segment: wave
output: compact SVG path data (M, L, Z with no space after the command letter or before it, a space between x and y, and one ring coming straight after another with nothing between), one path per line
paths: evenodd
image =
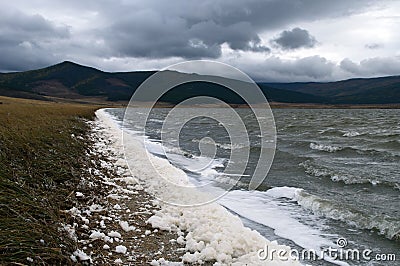
M303 207L310 210L315 214L322 215L331 219L338 220L361 229L377 230L379 234L383 235L389 239L400 240L400 222L388 216L383 216L377 215L371 216L367 214L351 208L347 206L339 205L309 194L303 191L297 194L297 202Z
M348 173L343 173L326 168L321 166L316 166L309 160L301 163L299 165L304 167L306 174L316 177L326 177L330 178L333 182L342 182L348 185L353 184L369 184L375 186L386 186L400 190L400 184L396 182L384 181L371 178L367 178L359 176L352 175Z
M240 144L234 143L222 143L214 142L210 140L202 140L203 143L208 144L214 145L215 144L216 146L226 150L230 150L241 149L248 147L248 146ZM192 142L199 143L200 141L200 139L192 139Z
M356 131L348 131L344 133L343 136L344 137L352 137L359 136L362 134Z
M366 131L361 132L351 129L344 130L331 127L328 127L323 129L318 130L318 134L327 136L340 137L340 136L345 137L352 137L364 135L369 133Z
M324 133L335 131L335 128L329 127L327 128L326 128L319 130L318 131L319 134L326 134Z
M400 236L400 224L389 217L370 216L342 205L339 205L310 194L300 188L290 187L276 187L265 191L254 191L238 190L230 191L225 197L221 198L218 202L233 212L253 222L272 228L275 234L281 237L292 241L296 244L305 249L319 250L332 246L332 242L337 239L338 235L325 232L327 219L332 219L347 223L353 227L364 229L377 230L379 234L385 235L388 239L398 239ZM336 260L328 260L330 262L341 265Z
M286 187L279 187L277 188L273 188L267 191L267 194L296 201L299 205L317 215L347 223L360 229L375 230L380 234L391 240L400 240L400 221L385 215L369 215L353 208L324 199L308 193L302 189Z
M344 174L333 171L324 167L313 165L310 160L305 161L299 164L299 165L304 167L306 173L312 176L319 177L327 177L336 182L341 181L345 183L346 184L359 184L370 183L374 185L376 185L378 181L352 176L348 174Z
M366 132L360 133L360 132L353 130L339 130L335 128L329 127L324 129L318 130L318 134L323 135L333 136L340 137L340 136L345 137L351 137L360 136L368 133Z
M164 123L164 120L157 119L153 118L149 118L151 119L148 119L148 121L158 123Z
M339 236L336 235L323 233L324 225L321 224L321 220L315 220L307 213L299 211L301 207L285 200L279 200L283 197L291 197L299 188L280 187L262 191L234 190L229 192L223 197L218 200L218 202L233 212L249 220L273 229L276 235L292 241L297 245L305 249L319 250L331 246L333 241ZM319 219L315 215L314 219Z
M353 155L359 156L360 155L376 156L376 159L380 161L383 160L392 160L400 158L400 142L397 140L393 140L385 142L378 143L374 143L367 146L369 147L345 146L337 146L325 144L318 144L314 142L310 142L309 146L312 150L323 151L333 153Z
M314 150L324 151L329 152L334 152L342 150L342 147L327 145L322 144L310 143L310 148Z
M318 130L318 134L327 136L340 137L351 137L362 136L367 138L368 139L374 139L378 138L381 139L385 139L394 137L398 137L400 135L400 131L398 130L376 129L369 128L351 129L344 129L346 130L330 127L329 127L322 129Z
M142 142L142 137L126 134L124 136L129 144L125 146L126 158L134 167L130 168L131 174L141 182L149 193L153 193L159 196L155 204L159 205L160 210L156 210L147 222L154 227L177 231L178 236L185 233L185 248L186 254L182 255L190 262L200 262L205 260L214 261L220 260L225 264L231 264L235 261L239 263L248 262L259 262L256 251L267 245L274 249L283 248L278 246L276 242L271 242L264 238L257 232L245 227L239 217L231 213L221 206L213 202L207 204L203 202L210 202L212 195L203 192L193 186L184 171L175 167L166 160L149 154ZM116 152L122 149L121 130L103 109L95 113L106 127L108 132L116 138L112 147ZM161 200L168 202L181 202L185 205L198 205L197 207L187 208L165 203ZM157 172L163 172L163 178L159 178ZM218 236L217 242L215 236Z

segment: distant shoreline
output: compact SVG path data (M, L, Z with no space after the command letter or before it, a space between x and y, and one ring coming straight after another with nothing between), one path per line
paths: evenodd
M292 108L313 109L400 109L400 103L398 104L382 104L378 105L374 104L337 104L333 105L329 104L308 104L288 103L290 104L282 103L270 103L271 108Z
M309 103L295 103L273 102L269 102L270 109L400 109L400 103L388 104L331 104ZM120 107L121 108L127 107L129 103L128 101L109 101L104 97L85 97L73 99L57 97L45 96L41 100L58 103L70 103L86 105L96 105L105 107L116 108ZM166 102L158 102L154 108L172 108L176 105ZM201 105L196 105L197 108L221 108L225 106L213 104L205 104ZM153 106L154 103L144 102L137 104L137 107L148 107ZM228 104L233 108L250 108L245 104ZM253 106L257 108L265 107L265 104L254 104ZM26 97L10 97L12 98L16 98L32 100L39 100ZM179 107L186 108L195 107L193 106L181 106Z
M270 102L269 105L271 109L400 109L400 104L379 104L381 105L373 104L326 104L304 103L290 103L274 102ZM206 104L202 105L198 105L194 106L193 105L183 106L179 106L185 108L195 107L200 108L222 108L227 106L223 106L214 104ZM160 102L155 105L155 108L172 108L176 105L170 103ZM249 106L245 104L228 104L233 108L249 108ZM139 107L149 107L153 104L147 103L143 103L135 106ZM254 104L253 106L256 108L260 108L265 107L265 104ZM122 104L124 107L128 106L128 103Z

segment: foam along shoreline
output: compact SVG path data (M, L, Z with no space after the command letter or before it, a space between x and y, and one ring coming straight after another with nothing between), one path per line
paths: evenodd
M215 265L242 265L246 264L255 265L302 265L297 261L290 258L280 258L275 254L265 262L259 259L258 251L267 247L271 250L287 250L287 257L291 248L287 246L279 245L274 241L267 240L257 232L244 226L240 218L215 202L205 205L194 207L180 207L170 205L154 200L160 209L155 211L153 216L147 221L152 227L164 230L175 231L178 235L177 242L183 244L186 252L182 257L182 263L199 263L207 261L216 261ZM172 166L167 160L148 154L141 142L133 136L125 134L124 138L129 137L129 146L124 149L132 155L130 165L138 165L129 171L150 194L159 193L167 193L172 197L188 197L187 201L192 201L189 197L204 197L202 192L181 194L166 190L167 184L153 175L152 164L171 178L179 182L189 183L189 179L183 171ZM122 150L122 131L114 119L103 108L95 112L100 122L118 141L112 144L114 149ZM146 156L151 156L151 166ZM159 262L154 261L155 266Z

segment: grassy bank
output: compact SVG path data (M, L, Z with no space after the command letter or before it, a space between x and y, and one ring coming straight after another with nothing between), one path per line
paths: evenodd
M69 198L81 178L82 170L86 163L85 153L88 142L85 136L89 126L84 121L93 118L96 106L56 103L0 97L0 264L18 263L29 264L29 257L46 264L66 264L70 262L69 255L75 248L73 241L58 229L59 223L63 219L60 209L69 209L72 203Z

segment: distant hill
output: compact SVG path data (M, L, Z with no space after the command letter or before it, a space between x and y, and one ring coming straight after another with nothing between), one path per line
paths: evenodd
M282 89L309 94L329 99L329 103L336 104L385 104L400 103L400 76L388 76L390 77L385 77L362 79L351 79L342 81L322 83L315 82L295 83L261 83L263 85L279 89Z
M156 71L116 72L112 73L66 61L46 68L30 71L10 73L0 73L0 95L16 97L40 99L49 99L53 97L68 99L100 98L109 101L128 101L138 86ZM400 76L369 79L356 79L327 83L257 83L269 101L286 103L345 104L375 104L400 103ZM176 103L193 96L203 95L216 97L230 103L244 103L239 96L223 87L215 84L202 82L192 82L177 87L162 97L162 101ZM173 78L182 75L196 75L170 72Z
M120 73L109 73L98 70L94 68L84 66L71 62L67 61L56 65L41 69L23 72L9 73L4 73L0 74L0 93L10 96L14 93L17 97L20 95L30 95L36 98L39 96L49 96L72 99L77 99L86 96L105 97L109 100L113 101L118 100L128 100L135 89L139 86L141 82L154 73L151 71L143 71Z

